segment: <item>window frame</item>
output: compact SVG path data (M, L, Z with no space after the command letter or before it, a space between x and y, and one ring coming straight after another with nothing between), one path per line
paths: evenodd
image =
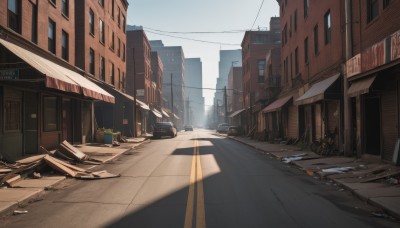
M373 21L374 19L378 17L379 13L379 1L377 0L367 0L367 5L366 3L367 11L367 23L369 23Z
M112 85L115 85L115 70L114 63L110 61L110 81Z
M304 63L307 64L309 63L309 49L308 38L307 36L304 40Z
M62 34L61 49L61 56L64 60L69 61L69 35L66 31L62 30Z
M99 68L100 66L99 76L100 80L105 81L105 58L102 56L101 55L99 60L100 62L99 66L100 64Z
M43 114L42 112L43 118L43 123L42 128L43 126L43 132L55 132L60 130L60 117L59 115L60 111L59 98L56 96L45 95L42 99L43 99ZM50 111L46 109L46 99L50 99L54 101L55 103L55 107L54 113L48 112ZM52 116L54 119L55 123L50 123L46 124L46 121L52 120L51 119L49 115L50 114L54 114L54 116ZM52 128L48 128L45 126L49 124L52 124L56 126Z
M31 2L32 12L31 10L32 18L32 22L31 27L32 25L31 37L31 41L36 44L38 43L38 9L37 5Z
M295 75L298 75L299 73L299 60L298 47L296 47L295 52L294 56L295 55L294 59L295 57Z
M304 14L304 15L305 20L308 16L309 8L310 4L309 6L309 0L303 0Z
M331 19L330 10L329 10L325 13L324 18L324 36L325 44L327 44L331 43Z
M3 125L3 129L4 133L6 133L21 132L22 128L22 102L20 99L10 98L4 98ZM11 110L9 114L7 111L13 108L17 108L18 109L13 111ZM8 126L14 126L17 128L12 128L8 129ZM8 105L10 105L9 109Z
M318 35L319 31L318 25L317 23L314 27L314 53L316 56L319 52L319 33Z
M100 35L99 38L100 44L101 42L104 46L105 44L105 25L103 20L99 19L99 31Z
M258 59L257 61L257 65L258 79L258 83L264 83L265 70L266 60L264 59Z
M61 0L61 9L62 15L68 18L69 18L69 0Z
M95 34L95 16L94 12L90 7L89 14L89 32L93 37Z
M54 54L56 54L56 22L49 18L48 23L48 51L49 51ZM50 25L52 25L52 33L50 33ZM52 35L52 38L49 36Z
M21 33L22 28L21 23L22 19L21 18L21 0L7 0L7 27L14 31L18 33ZM11 10L10 8L10 1L13 1L16 5L14 10L17 12L14 12L12 8ZM15 20L15 24L11 25L10 22L13 18Z
M90 48L89 49L89 73L92 73L90 74L95 75L95 53L94 49Z

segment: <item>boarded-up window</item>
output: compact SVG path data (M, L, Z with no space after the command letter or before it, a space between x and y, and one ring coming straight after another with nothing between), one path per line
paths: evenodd
M4 103L4 130L5 132L16 131L20 131L21 129L21 101L17 100L6 99Z

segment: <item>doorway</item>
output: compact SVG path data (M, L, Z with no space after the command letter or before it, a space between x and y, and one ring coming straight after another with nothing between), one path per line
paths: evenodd
M378 97L365 97L365 103L364 109L365 117L364 124L365 122L365 153L372 155L381 155L381 127L380 98Z
M28 92L24 92L24 134L23 132L24 138L24 154L34 154L38 153L38 94L36 93Z

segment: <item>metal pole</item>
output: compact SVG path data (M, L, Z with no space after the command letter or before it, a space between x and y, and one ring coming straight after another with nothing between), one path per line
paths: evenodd
M134 67L133 74L133 94L134 100L133 109L134 115L133 136L136 137L137 137L137 120L136 97L136 73L135 56L135 48L133 48L133 69Z
M171 110L174 117L174 111L173 96L173 86L172 81L173 83L172 79L173 75L172 72L170 77L171 83L171 89L170 87L171 91Z
M343 81L343 88L344 95L343 93L344 117L344 154L348 156L352 155L352 149L351 120L351 116L350 111L351 113L350 100L348 94L348 84L346 68L344 68ZM346 61L352 57L352 31L351 8L351 0L345 0L345 12L346 34Z
M226 85L224 88L224 99L225 113L225 123L228 123L227 108L227 94Z

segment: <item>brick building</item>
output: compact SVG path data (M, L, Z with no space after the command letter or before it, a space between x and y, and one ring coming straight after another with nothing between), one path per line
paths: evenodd
M38 153L40 145L50 150L57 146L63 139L73 143L83 143L93 140L94 133L93 105L95 100L99 100L109 103L114 103L114 97L85 77L85 72L75 67L75 5L73 1L32 1L11 0L0 2L0 111L0 148L1 156L7 160L13 160L24 155Z
M400 46L400 18L399 14L400 6L400 1L387 1L370 1L352 2L351 9L351 20L352 30L351 44L349 48L351 58L346 63L346 73L349 84L348 95L351 100L350 116L352 129L352 149L357 152L358 156L366 155L376 157L399 165L398 152L395 148L400 136L399 129L399 104Z
M163 102L163 77L162 79L163 73L163 65L162 61L157 52L152 51L151 54L151 61L152 77L152 81L154 85L154 89L153 94L154 92L153 100L149 103L158 110L161 111L163 121L167 121L168 120L170 116L164 111L163 110L164 105Z
M233 125L241 126L244 122L243 115L241 115L245 109L244 110L242 87L242 67L237 67L233 66L229 72L228 76L227 91L227 99L229 118L230 118L229 122L232 126Z
M268 103L264 86L264 73L266 61L265 59L268 51L280 45L280 37L277 24L279 24L279 18L271 18L270 27L273 30L267 31L246 31L241 45L242 47L243 84L244 107L246 110L246 126L244 126L247 131L252 131L254 130L258 132L263 131L258 123L264 119L261 110Z
M95 108L96 127L105 128L109 128L127 135L131 135L133 122L132 111L132 100L123 93L126 91L126 32L125 28L126 22L126 15L128 4L127 0L98 1L94 0L86 1L74 0L76 12L75 13L76 40L75 51L75 65L85 71L98 84L117 98L115 104L96 103Z
M282 46L281 61L281 89L280 100L274 104L278 109L286 105L287 119L283 120L286 126L281 137L288 138L301 138L308 143L321 138L328 133L335 134L335 142L336 146L340 145L341 134L343 127L341 102L342 94L342 65L345 61L343 28L344 14L344 6L343 1L284 1L278 0L280 8ZM293 101L292 105L289 101Z

